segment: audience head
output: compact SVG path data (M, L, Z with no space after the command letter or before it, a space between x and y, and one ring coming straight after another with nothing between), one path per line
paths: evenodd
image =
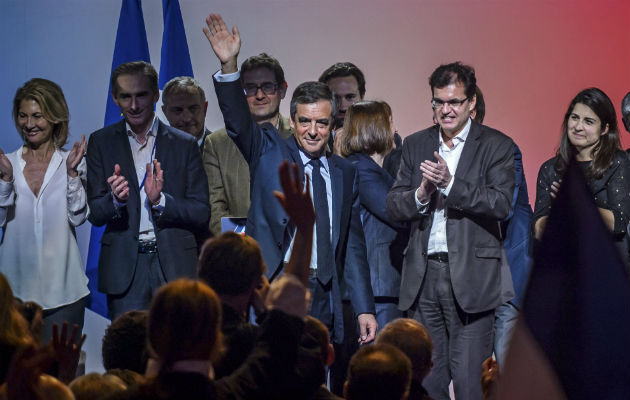
M149 313L149 327L148 340L150 348L161 364L160 374L169 371L174 363L181 360L191 360L208 361L217 356L222 346L222 339L220 330L221 318L221 307L219 299L215 292L203 282L186 279L179 279L165 285L158 290L153 299Z
M36 392L39 399L44 400L74 400L75 398L70 388L56 378L46 374L41 374L38 379Z
M20 347L34 344L34 341L30 334L27 322L20 313L16 306L11 288L8 281L4 275L0 272L0 343L6 345Z
M431 369L433 364L432 359L433 343L427 331L422 324L412 319L406 318L399 318L387 324L379 333L375 342L377 344L386 343L396 347L409 357L412 365L412 380L421 383Z
M62 90L59 85L49 80L41 78L33 78L17 90L13 102L13 118L15 125L25 144L37 147L45 143L52 141L57 148L64 147L68 137L69 110Z
M17 298L15 299L16 308L25 320L29 328L31 335L36 342L41 343L43 336L44 321L43 320L43 308L38 303L31 301L23 302Z
M73 380L68 386L74 395L76 400L98 400L114 393L123 391L127 389L127 385L119 378L113 375L102 375L98 373L89 373Z
M334 118L336 111L336 104L331 91L328 86L322 83L312 81L300 84L293 93L290 106L291 122L291 127L294 132L294 136L298 144L304 152L313 157L319 157L325 152L330 135Z
M354 354L350 361L346 382L344 386L344 398L351 400L398 400L406 398L409 389L411 376L411 364L409 358L397 348L388 344L376 344L363 347Z
M126 121L134 132L146 132L150 127L154 117L154 105L159 99L158 76L156 71L152 65L143 61L135 61L122 64L115 68L111 77L111 84L112 96L115 104L119 106Z
M361 70L355 65L349 62L340 62L333 65L323 72L318 81L328 85L333 93L339 107L336 116L335 127L339 127L343 126L345 115L348 107L358 101L363 100L365 93L365 77Z
M630 92L623 97L621 105L622 119L625 128L630 134Z
M241 83L245 92L250 112L253 118L257 123L268 122L278 117L280 102L286 96L287 85L283 70L278 60L264 53L250 57L243 62L241 66Z
M476 97L476 102L475 107L471 113L471 117L476 123L482 124L485 117L485 101L481 89L477 85L475 93Z
M345 157L353 153L378 154L384 155L390 152L393 146L393 132L391 108L386 102L380 101L359 101L348 108L344 122L344 133L339 146L341 155Z
M193 78L188 76L180 76L172 79L165 85L162 94L162 110L170 125L174 127L190 134L199 140L203 136L205 128L205 120L208 103L206 99L204 91L199 82Z
M616 115L614 107L610 99L604 92L597 88L589 88L581 91L573 98L565 114L562 125L562 135L556 159L556 170L563 171L570 159L575 158L579 153L586 154L587 159L581 161L589 161L588 157L593 161L588 168L588 174L598 179L612 164L616 151L621 148L618 132Z
M219 296L251 295L252 291L260 284L265 268L260 248L255 240L249 236L241 235L231 232L226 232L219 236L208 239L202 248L198 263L198 277L215 290Z
M429 83L432 91L432 100L431 102L434 113L434 120L440 125L442 132L450 137L454 137L466 126L472 111L475 107L476 98L475 94L476 86L476 82L475 73L473 68L460 62L457 62L449 64L441 65L432 73L429 79Z
M131 370L142 374L145 370L147 360L146 343L148 320L148 312L137 310L135 311L129 311L116 318L106 330L102 342L102 353L103 365L106 370L119 369Z

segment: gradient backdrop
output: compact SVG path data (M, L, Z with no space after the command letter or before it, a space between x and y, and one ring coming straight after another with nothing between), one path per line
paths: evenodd
M325 68L337 61L352 61L364 71L367 81L366 98L382 99L390 103L399 132L404 137L431 124L430 91L426 80L437 64L460 60L474 66L487 103L486 124L509 134L522 149L531 200L535 195L535 179L540 164L553 155L559 140L559 128L569 100L581 89L591 86L600 87L610 96L618 110L621 99L630 88L630 3L626 0L391 0L387 1L333 0L222 0L208 1L180 0L194 73L204 86L210 103L206 123L211 130L223 125L211 84L211 76L219 66L201 30L209 11L221 13L229 25L238 25L243 41L240 60L264 50L279 59L285 70L290 92L302 81L316 79ZM43 77L56 81L64 89L71 112L71 141L102 127L109 76L120 7L120 0L0 0L0 123L0 147L8 153L21 144L11 118L12 99L16 89L31 77ZM143 0L143 9L151 57L158 71L163 26L161 0ZM80 247L85 252L89 227L87 223L80 229ZM630 143L630 136L624 130L621 134L625 149ZM289 93L280 110L288 115Z

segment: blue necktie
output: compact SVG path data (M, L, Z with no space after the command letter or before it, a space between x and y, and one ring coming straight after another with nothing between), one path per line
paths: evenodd
M328 283L332 278L333 256L330 233L330 224L328 203L327 198L326 185L320 171L322 162L318 159L314 159L309 162L313 165L312 178L314 201L314 207L316 215L316 232L317 238L316 242L317 254L317 279L324 285Z

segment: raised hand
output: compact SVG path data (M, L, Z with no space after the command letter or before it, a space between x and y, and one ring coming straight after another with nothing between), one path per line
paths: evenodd
M231 33L228 29L220 14L214 14L210 13L206 19L206 23L207 27L203 27L203 31L209 42L215 54L222 64L222 73L232 73L238 71L237 62L237 57L239 53L241 45L240 35L236 26L233 27Z
M0 178L7 182L11 182L13 179L13 170L12 165L8 158L0 147Z
M286 160L279 166L279 176L281 185L283 189L283 193L276 191L273 193L284 209L293 223L295 224L298 231L306 232L314 230L313 229L316 218L310 194L310 188L309 179L306 179L306 187L304 191L302 188L302 180L298 167L294 162L291 166Z
M114 174L108 178L107 181L114 196L119 202L124 203L128 200L129 196L129 191L128 182L125 177L121 175L121 170L119 164L115 164Z
M294 163L290 166L288 161L285 160L279 167L279 177L283 192L274 191L274 195L280 203L293 223L296 225L296 232L294 237L293 248L289 261L285 268L285 273L295 275L303 285L307 286L309 277L309 267L311 258L313 238L313 232L315 220L315 214L310 194L309 179L306 180L306 189L302 191L302 177L296 164Z
M437 163L427 160L421 163L420 168L423 173L423 177L428 180L436 186L443 189L447 187L451 180L452 176L449 170L445 160L441 157L437 151L435 151L434 155L438 161Z
M86 153L86 149L87 145L85 135L81 135L81 142L75 142L67 157L66 162L67 172L70 177L77 177L78 173L77 168Z
M154 172L152 169L152 164L147 162L146 169L146 178L144 186L145 191L149 200L152 205L157 205L160 199L163 186L163 173L160 162L154 159L153 164Z
M86 338L84 333L79 340L77 337L78 329L78 325L74 324L70 337L68 337L68 323L64 322L62 326L61 336L57 324L53 324L53 336L50 344L53 349L55 354L54 358L58 365L58 374L57 378L61 381L67 384L75 378L81 348Z

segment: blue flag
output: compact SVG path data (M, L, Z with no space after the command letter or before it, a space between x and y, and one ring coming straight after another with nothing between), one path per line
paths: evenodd
M161 61L159 75L159 88L163 89L165 84L171 79L178 76L193 76L192 66L183 22L180 7L178 0L162 0L163 8L164 27L161 51Z
M145 61L150 63L150 57L141 4L141 0L122 0L121 8L112 64L112 71L120 64L133 61ZM97 279L98 262L100 251L100 241L105 227L98 227L92 226L86 269L86 273L89 279L90 295L88 299L88 307L93 311L108 318L106 295L97 291L98 283ZM111 83L110 81L104 123L105 127L121 120L121 110L114 102L111 96Z

